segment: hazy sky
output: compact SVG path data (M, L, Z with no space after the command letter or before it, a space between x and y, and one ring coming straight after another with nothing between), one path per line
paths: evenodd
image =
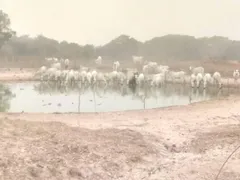
M33 36L40 34L59 40L65 40L82 44L90 43L99 45L104 44L121 34L127 34L139 40L143 41L151 38L155 36L162 36L168 34L182 34L193 35L197 37L206 36L221 35L226 36L232 39L240 40L240 0L0 0L0 9L2 9L10 16L12 23L12 28L17 31L19 35L26 34Z

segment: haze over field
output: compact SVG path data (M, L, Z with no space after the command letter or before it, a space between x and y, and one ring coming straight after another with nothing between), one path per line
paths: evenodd
M240 25L239 21L240 13L240 1L236 0L204 0L200 1L186 0L130 0L103 0L99 1L95 0L68 0L43 0L39 1L27 0L0 0L0 8L8 14L12 22L12 28L17 31L18 35L28 34L34 36L41 34L47 37L55 39L60 41L65 40L82 44L92 44L99 45L104 44L115 38L121 34L127 34L141 41L147 40L157 36L163 36L167 34L182 34L191 35L196 37L211 36L218 35L228 37L231 39L240 40Z
M233 180L240 179L239 164L240 160L239 143L240 136L239 115L240 100L239 96L240 60L240 0L84 0L0 0L0 137L1 141L0 150L0 176L4 179L51 179L110 180L169 179L194 180Z

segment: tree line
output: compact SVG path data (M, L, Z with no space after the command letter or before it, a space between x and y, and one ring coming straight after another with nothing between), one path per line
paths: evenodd
M7 14L0 10L0 55L5 56L19 56L52 57L59 57L73 59L79 59L90 60L94 59L98 56L101 56L106 59L117 60L130 60L133 55L139 56L143 56L149 60L162 61L179 60L177 61L198 60L240 60L240 41L231 40L226 37L219 36L196 38L194 36L182 35L175 35L171 34L160 37L156 37L150 40L143 42L124 34L101 46L95 46L91 44L81 45L65 41L60 42L56 40L40 35L34 38L32 38L27 35L21 36L17 36L15 32L10 27L11 23Z

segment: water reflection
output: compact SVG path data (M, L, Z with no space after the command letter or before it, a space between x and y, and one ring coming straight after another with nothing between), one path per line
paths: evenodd
M225 91L214 88L210 88L205 90L201 89L193 89L186 85L177 84L179 85L168 84L160 88L150 88L146 87L133 89L130 89L127 85L106 87L107 86L81 87L77 86L69 88L70 87L63 87L59 88L58 86L53 84L51 85L45 83L29 82L23 83L7 83L12 92L16 94L15 98L11 100L10 107L6 110L10 112L22 112L20 111L29 112L91 112L116 111L138 109L145 109L170 106L175 105L184 105L195 102L202 101L229 95L230 91L225 90Z
M0 112L5 112L9 110L10 108L10 101L14 96L8 87L9 86L6 86L2 84L0 84Z

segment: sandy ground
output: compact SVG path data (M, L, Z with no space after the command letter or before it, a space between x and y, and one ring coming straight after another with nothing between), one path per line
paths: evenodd
M21 81L33 80L33 76L34 74L37 70L38 69L22 68L0 68L0 81L18 81L23 80Z
M36 113L32 114L22 113L0 113L0 178L5 179L79 179L94 180L100 179L139 180L143 179L150 180L207 180L214 179L224 161L240 143L240 98L231 96L227 98L193 104L186 106L180 106L158 109L109 113L56 114L50 114ZM240 180L240 151L237 151L230 159L219 176L220 180Z

